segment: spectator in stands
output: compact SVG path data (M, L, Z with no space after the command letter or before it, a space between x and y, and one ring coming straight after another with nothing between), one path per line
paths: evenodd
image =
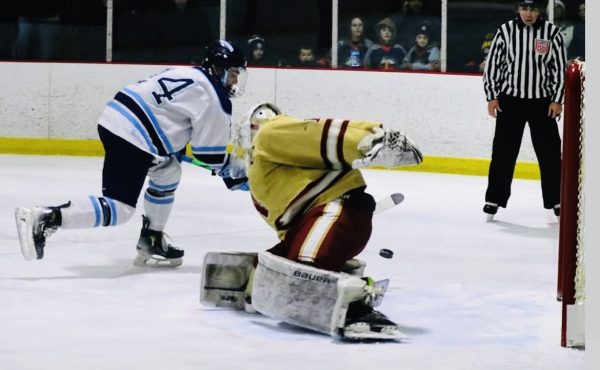
M397 27L397 40L400 45L410 45L414 42L413 31L419 27L422 23L427 23L430 33L430 43L439 46L441 34L441 23L439 15L440 10L429 12L425 0L401 0L402 3L400 11L390 16L390 17ZM440 2L438 0L431 3L440 8Z
M349 35L339 40L337 45L338 51L338 58L337 65L340 67L348 67L353 68L362 67L365 54L368 48L372 46L373 42L369 39L365 37L365 23L361 17L356 16L352 18L349 24ZM329 54L328 59L331 59L331 54Z
M495 34L491 32L484 35L479 54L477 57L470 60L465 64L465 72L471 72L476 73L483 72L485 65L489 52L494 35Z
M567 58L571 60L570 50L570 46L573 40L574 36L574 27L572 23L567 20L567 15L565 3L561 0L554 0L554 24L559 27L561 33L563 38L565 47L567 51ZM551 4L549 2L548 7L548 13L550 8Z
M298 48L297 58L296 61L291 65L301 67L306 67L310 68L319 66L316 60L315 56L314 47L303 45Z
M425 23L418 28L415 38L414 46L412 46L404 60L401 69L412 70L419 70L440 71L440 50L437 46L433 45L429 42L430 39L429 26Z
M569 49L567 51L568 57L571 59L578 58L581 60L585 60L585 1L581 1L578 8L578 20L574 24L573 39Z
M62 9L62 0L20 0L17 4L18 24L18 34L13 46L13 58L18 59L51 60L54 56L54 50L60 27L59 23Z
M406 50L399 44L395 43L396 37L396 27L393 21L389 18L386 18L376 24L375 28L380 42L371 46L366 52L364 60L364 66L368 68L387 69L398 69L406 56Z
M252 66L276 66L280 64L275 61L267 51L266 46L266 42L264 38L260 36L255 34L250 37L247 41L247 46L248 64Z

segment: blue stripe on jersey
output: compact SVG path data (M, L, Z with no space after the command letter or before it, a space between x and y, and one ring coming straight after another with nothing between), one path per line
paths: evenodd
M94 227L98 227L100 225L101 215L101 208L99 202L97 198L93 196L89 196L90 201L92 204L94 209L95 215L95 220Z
M150 108L142 98L139 94L127 88L124 88L123 91L132 96L141 107L149 118L154 128L162 141L166 147L169 155L174 152L173 148L171 144L155 116Z
M208 146L196 147L192 146L191 148L192 152L198 152L202 153L211 152L221 153L226 151L226 146Z
M118 104L114 101L110 101L107 105L114 109L122 115L134 125L134 126L143 137L149 149L152 154L158 154L158 150L157 150L145 129L141 126L137 119L136 119L126 110L122 106Z
M166 156L168 153L156 129L151 121L146 114L141 106L130 96L121 91L115 95L114 100L120 103L128 109L137 119L144 127L150 139L155 146L157 150L159 155Z
M106 197L103 198L108 202L111 212L111 221L110 225L112 226L116 225L118 216L115 203L113 199Z
M171 184L165 185L160 185L151 180L149 182L149 186L155 189L163 191L172 191L176 190L177 186L178 186L179 182Z
M201 67L192 67L192 68L202 73L206 77L213 87L219 99L222 110L229 115L233 114L232 113L232 104L227 92L223 86L217 81L205 70Z

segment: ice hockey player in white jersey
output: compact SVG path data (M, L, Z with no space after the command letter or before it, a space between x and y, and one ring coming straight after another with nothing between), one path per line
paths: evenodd
M143 223L134 264L144 266L179 266L185 252L169 243L163 232L173 206L175 192L181 177L180 155L189 143L193 155L220 175L231 190L246 187L244 178L234 180L229 177L226 149L230 136L232 105L230 98L240 96L244 91L246 80L246 60L240 48L223 39L207 45L201 66L184 66L171 68L122 89L107 104L98 120L98 132L105 151L102 179L102 196L93 195L69 199L64 205L49 207L17 207L15 214L21 249L25 260L43 259L46 238L59 228L69 229L119 225L125 223L134 214L137 201L147 176L149 180L144 195L144 210Z
M359 169L371 165L394 167L417 165L423 161L422 153L402 131L385 129L380 122L372 121L328 119L303 119L283 114L274 104L262 103L250 110L248 118L234 128L232 151L237 157L232 168L246 166L253 203L260 215L278 234L280 242L266 252L259 253L257 267L247 285L246 295L251 296L252 305L258 312L296 325L347 338L369 338L396 339L399 334L397 325L367 303L364 298L372 297L372 287L360 278L352 278L340 272L360 269L361 265L354 259L365 247L370 237L375 202L372 196L365 192L366 184ZM222 286L228 277L218 273L227 269L210 267L221 262L220 254L205 260L202 300L211 304L241 307L233 291L240 281L232 283L230 287ZM227 302L220 302L223 298L215 293L223 289ZM236 257L224 256L223 261L234 261Z

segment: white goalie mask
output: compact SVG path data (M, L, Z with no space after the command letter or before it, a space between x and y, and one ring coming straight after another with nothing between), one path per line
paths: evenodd
M263 123L281 114L281 110L272 103L265 102L253 106L242 118L238 123L234 123L232 130L231 143L228 148L231 158L231 166L230 173L233 178L246 177L246 171L252 160L252 141Z

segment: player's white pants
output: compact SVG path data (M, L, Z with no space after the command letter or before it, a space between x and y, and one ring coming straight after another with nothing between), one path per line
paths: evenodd
M135 208L111 198L105 197L88 196L84 198L74 198L70 200L70 205L61 209L62 219L62 223L61 227L66 229L85 228L91 228L101 226L113 226L120 225L128 221L135 212Z
M174 157L170 157L169 159L151 168L148 173L149 180L147 189L144 194L144 206L145 214L148 218L150 222L149 227L151 230L162 231L165 227L174 203L174 194L180 181L182 173L180 162Z

